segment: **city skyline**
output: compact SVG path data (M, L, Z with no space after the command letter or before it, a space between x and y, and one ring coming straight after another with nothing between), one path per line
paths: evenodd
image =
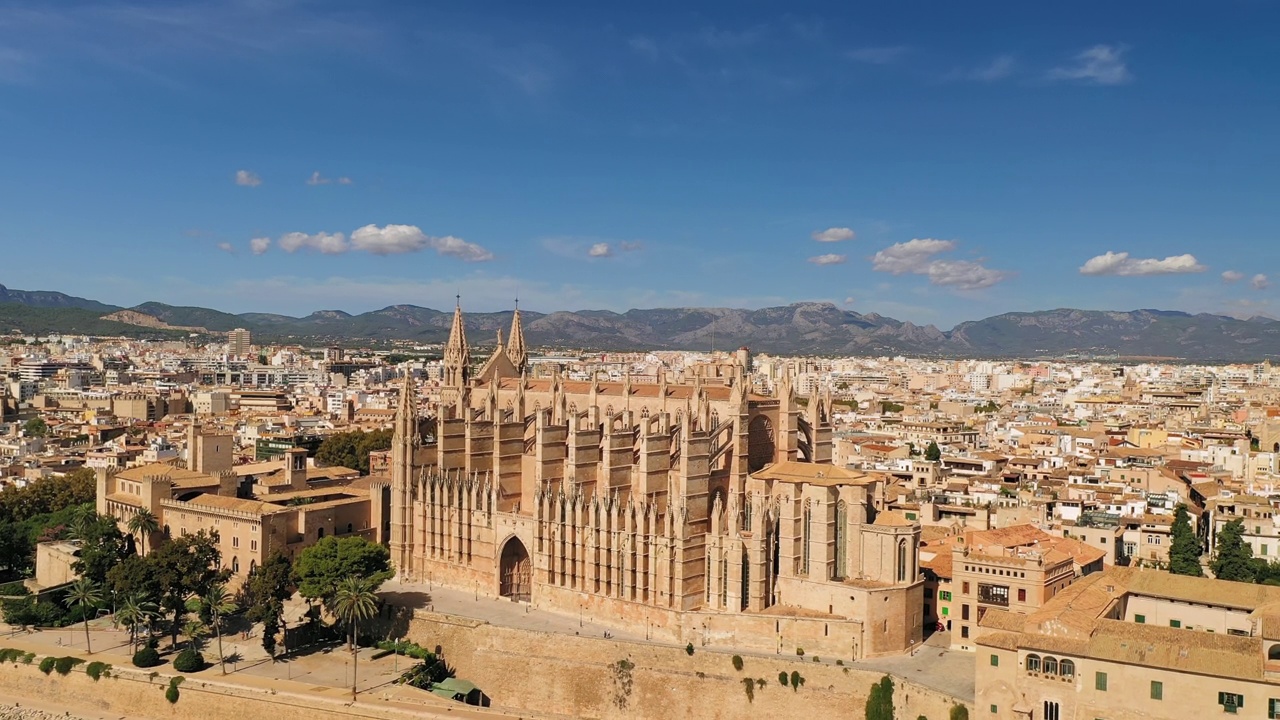
M0 151L7 159L0 183L9 207L0 235L18 272L3 280L12 287L55 290L128 306L146 301L301 315L323 308L357 313L403 302L446 310L460 291L473 311L508 309L515 298L536 311L694 306L760 307L815 300L945 328L965 319L1059 307L1126 310L1145 307L1249 316L1275 313L1269 277L1277 260L1269 205L1278 103L1268 92L1278 56L1266 32L1278 10L1248 3L1164 9L1161 16L1094 2L1059 10L987 4L974 8L843 10L818 3L778 8L648 6L644 14L569 2L529 9L500 2L492 13L372 4L222 3L0 5Z

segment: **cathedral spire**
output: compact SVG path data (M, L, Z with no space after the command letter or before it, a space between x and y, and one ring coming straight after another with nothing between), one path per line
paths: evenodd
M470 350L465 333L465 326L461 309L459 295L458 302L455 308L450 335L444 351L445 384L451 387L460 388L469 380L471 363Z
M518 303L517 298L511 326L508 336L508 341L507 353L512 363L518 371L522 372L526 369L527 359L527 352Z

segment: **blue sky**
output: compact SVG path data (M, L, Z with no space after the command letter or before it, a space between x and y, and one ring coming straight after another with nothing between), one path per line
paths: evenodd
M306 2L9 3L0 2L0 283L16 288L61 290L119 304L156 300L243 312L365 311L400 302L446 308L458 292L469 310L503 310L519 295L522 307L539 310L707 305L758 307L812 299L942 327L996 313L1062 307L1280 314L1269 274L1280 284L1277 192L1280 188L1280 5L1269 2L886 3Z

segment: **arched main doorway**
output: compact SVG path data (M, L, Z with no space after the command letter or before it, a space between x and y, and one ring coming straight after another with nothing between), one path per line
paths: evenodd
M527 602L531 600L532 580L532 564L526 548L518 538L512 537L504 545L500 558L500 596Z

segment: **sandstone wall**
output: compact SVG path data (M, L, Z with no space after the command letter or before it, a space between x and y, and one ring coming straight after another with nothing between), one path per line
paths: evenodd
M775 718L861 717L870 687L882 674L782 656L744 656L744 671L735 671L730 654L697 649L692 657L683 648L510 629L440 614L418 612L410 623L408 638L427 648L443 647L446 661L457 670L458 676L475 682L492 698L494 706L571 717L610 719L633 718L715 720L756 716ZM895 700L898 717L946 720L955 698L896 678ZM799 671L805 682L797 691L779 684L779 672ZM742 679L765 679L764 687L754 686L749 700Z

